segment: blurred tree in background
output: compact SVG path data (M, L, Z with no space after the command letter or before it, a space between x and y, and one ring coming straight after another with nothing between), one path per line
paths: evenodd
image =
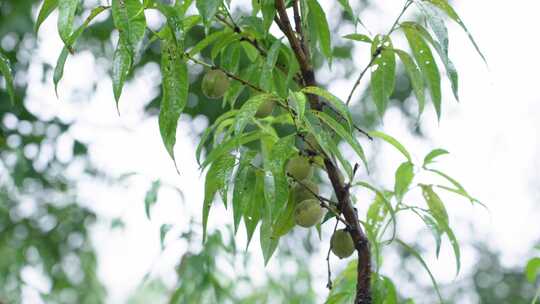
M89 230L97 216L77 195L77 181L73 176L84 176L97 179L107 178L107 173L96 170L90 162L86 144L70 137L68 133L73 122L56 118L43 120L37 111L30 110L25 102L29 65L35 64L32 51L36 46L35 23L40 1L0 1L0 48L12 64L15 86L15 104L11 106L6 90L0 90L0 301L19 303L24 294L37 292L45 303L100 303L106 300L106 290L96 275L97 261ZM203 250L196 249L186 253L177 266L178 282L172 289L158 279L148 278L130 299L130 303L166 302L179 303L316 303L317 293L307 262L313 253L316 242L294 234L288 236L275 257L284 265L278 273L270 274L258 285L252 281L249 273L234 273L236 264L248 265L249 255L237 247L230 233L212 232ZM500 264L497 254L480 244L476 246L479 262L468 278L461 280L459 286L441 286L449 303L459 303L465 294L481 303L525 303L534 296L535 288L524 278L522 269L507 269ZM114 51L110 45L114 25L111 17L92 24L77 41L76 53L89 49L96 58L111 58ZM204 116L210 125L227 110L200 93L203 69L191 71L194 77L188 104L184 112L192 117ZM396 81L399 85L390 98L408 120L417 135L422 136L422 132L416 123L416 115L406 100L414 93L404 70L399 69ZM353 42L342 42L333 46L334 66L343 67L334 74L335 78L321 81L323 87L337 78L345 79L358 72L352 57ZM367 91L350 110L361 128L374 129L379 123L376 107L368 101L371 97ZM146 49L135 62L134 69L139 70L161 61L161 48L148 34L143 43ZM186 48L194 46L206 36L204 27L198 24L187 34ZM144 115L151 116L157 115L162 97L160 93L147 103ZM63 137L69 137L71 149L69 161L59 155L59 142ZM352 23L349 15L337 9L340 19L330 30L336 34L341 26ZM39 61L44 83L53 81L54 68ZM78 7L79 15L87 16L99 1L82 1ZM192 231L180 236L190 242L200 242L201 236ZM29 286L28 276L42 276L43 286ZM323 69L323 54L316 54L314 62L316 69ZM415 279L414 273L404 273L394 281ZM360 1L361 10L370 9L371 1ZM211 49L201 51L202 58L211 58ZM412 257L401 251L403 264ZM238 99L245 99L253 92L245 91ZM251 20L247 19L239 25L249 28ZM291 264L296 266L293 272L286 270ZM137 73L129 73L127 82ZM431 295L433 291L426 287L425 292Z

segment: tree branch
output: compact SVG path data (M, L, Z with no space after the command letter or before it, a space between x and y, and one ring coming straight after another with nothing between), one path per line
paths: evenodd
M338 201L338 209L344 216L349 228L349 232L354 242L358 255L357 283L356 290L355 304L371 304L371 293L370 288L371 270L371 266L369 242L360 225L356 211L353 206L350 198L349 187L341 181L339 171L330 158L324 157L324 164ZM279 17L276 22L289 41L299 63L306 86L317 86L314 72L311 63L311 58L306 56L298 39L293 30L287 14L283 0L276 0L275 3ZM321 110L323 106L317 96L309 94L308 96L311 106L316 110Z

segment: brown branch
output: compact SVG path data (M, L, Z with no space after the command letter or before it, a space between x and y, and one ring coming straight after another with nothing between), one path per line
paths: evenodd
M370 280L371 278L371 264L369 242L360 225L356 211L353 206L350 198L349 187L343 183L340 178L340 174L338 169L329 157L324 157L324 164L338 201L338 209L344 216L349 228L348 230L354 242L358 255L357 283L356 290L355 304L371 304ZM299 63L306 86L317 86L314 72L311 63L311 58L307 57L301 46L300 42L292 29L283 0L276 0L275 4L279 18L276 22L289 41ZM322 110L322 105L317 96L309 94L308 96L311 106L316 110Z

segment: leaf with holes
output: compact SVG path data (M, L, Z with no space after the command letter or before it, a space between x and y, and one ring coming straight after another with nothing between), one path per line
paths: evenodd
M438 119L440 119L441 113L441 81L438 67L433 57L431 50L426 42L416 28L409 23L403 22L401 27L404 31L409 44L412 50L413 55L426 81L431 94L431 98L436 110Z
M159 118L159 126L162 139L166 149L170 156L176 164L175 158L173 150L176 142L176 134L178 121L183 110L187 103L189 84L188 74L186 62L181 57L181 51L177 46L174 40L170 38L162 42L162 59L161 63L162 79L162 97Z
M388 101L394 90L395 82L395 76L396 70L395 57L394 53L391 49L392 47L392 43L389 37L385 36L377 35L373 41L371 49L372 56L375 56L376 52L380 52L375 58L371 66L371 89L372 97L377 109L378 113L382 117L388 105Z

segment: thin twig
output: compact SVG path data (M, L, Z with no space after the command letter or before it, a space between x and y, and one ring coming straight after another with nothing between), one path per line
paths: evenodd
M354 85L347 99L346 103L348 106L350 102L354 93L361 81L367 71L371 66L375 60L377 56L381 53L383 46L380 46L373 53L369 62L366 66L361 72ZM392 26L385 36L390 36L394 31L396 29L400 19L408 8L413 2L412 0L407 0L403 8L398 16L395 20Z
M327 287L330 291L333 287L331 270L330 260L331 250L332 248L330 244L326 257L327 265L327 273L328 277L327 282ZM338 226L339 221L337 219L333 231L333 235L336 231Z

